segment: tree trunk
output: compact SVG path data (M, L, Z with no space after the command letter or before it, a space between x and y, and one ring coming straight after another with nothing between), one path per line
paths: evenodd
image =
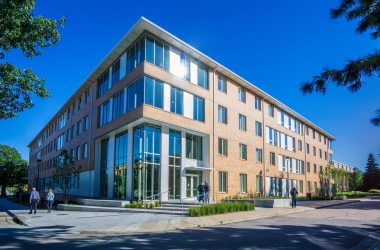
M6 187L8 186L5 185L0 186L2 187L1 190L1 197L7 198L6 197Z

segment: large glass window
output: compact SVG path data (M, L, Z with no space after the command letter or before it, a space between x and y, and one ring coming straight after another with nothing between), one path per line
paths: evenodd
M247 131L246 130L246 117L240 114L239 115L239 130Z
M240 192L242 193L246 193L247 191L247 175L245 174L240 174Z
M99 107L99 113L98 111L99 117L99 122L98 120L99 127L100 127L106 124L110 121L110 103L109 101Z
M128 131L123 131L125 132L120 133L115 136L115 149L114 172L114 198L126 199L126 186L127 188L126 182L127 178L128 146Z
M227 91L227 86L226 77L222 76L223 75L218 75L218 90L223 92L226 93Z
M218 173L219 185L218 184L219 188L219 192L227 192L227 185L228 187L227 183L228 179L227 177L228 173L226 172L219 171Z
M158 108L163 108L163 83L157 80L145 76L134 83L128 87L127 110L129 111L139 106L143 103L154 106Z
M225 139L219 138L218 145L218 151L219 155L227 156L227 140Z
M112 113L112 119L115 119L123 114L124 114L124 106L125 108L124 99L124 90L121 92L113 98Z
M239 158L245 160L247 159L247 146L244 144L239 144Z
M221 106L218 106L218 122L226 124L227 122L227 109Z
M193 109L194 107L193 119L203 122L204 122L204 99L200 98L201 97L194 96L194 102Z
M255 131L257 136L262 136L262 127L260 122L255 122Z
M206 89L208 89L208 69L204 66L200 64L198 64L198 85Z
M169 193L169 198L172 199L180 199L180 192L181 188L180 183L180 178L181 156L181 132L177 131L170 130L169 133Z
M256 148L256 162L261 163L262 161L262 149L258 148Z
M108 89L109 87L109 83L108 85L109 79L109 70L107 70L98 80L98 97L102 96Z
M161 132L159 127L147 124L142 124L133 128L133 179L133 193L134 199L141 200L154 198L151 196L159 193L160 168L161 140Z
M245 96L245 92L244 88L240 87L238 87L238 100L242 102L245 102L246 97Z
M120 60L118 60L112 67L112 79L111 86L112 86L117 83L120 79Z
M186 134L186 158L200 160L202 160L202 137L190 134Z
M171 102L170 111L174 113L182 115L183 113L183 91L177 88L171 86L171 94L170 98Z

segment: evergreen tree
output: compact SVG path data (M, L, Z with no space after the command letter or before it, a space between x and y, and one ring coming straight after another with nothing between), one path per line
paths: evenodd
M308 94L314 92L325 94L329 82L334 83L339 87L345 87L350 92L358 92L363 85L363 80L365 77L380 76L380 50L375 50L362 57L348 61L342 69L334 69L324 68L320 74L321 75L314 76L312 81L301 83L301 92L304 94ZM380 0L342 0L340 7L330 10L330 18L335 19L345 16L348 21L359 19L358 25L355 31L356 33L361 34L371 30L370 36L374 39L380 38ZM375 111L376 116L369 121L375 126L380 126L380 109Z
M367 191L371 189L379 189L380 187L380 171L378 165L380 164L375 163L374 155L370 154L369 155L366 166L364 175L363 176L363 183L364 191Z

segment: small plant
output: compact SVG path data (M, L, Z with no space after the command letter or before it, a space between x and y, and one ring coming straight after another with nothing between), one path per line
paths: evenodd
M154 207L153 203L149 203L149 208L151 209L155 208Z

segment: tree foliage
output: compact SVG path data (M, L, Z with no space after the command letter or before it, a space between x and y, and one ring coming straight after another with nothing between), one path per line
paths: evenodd
M313 92L317 92L325 94L329 83L334 83L339 87L345 87L352 93L359 91L363 85L365 77L380 76L380 50L376 50L362 57L347 61L343 68L337 69L323 68L322 72L318 75L314 76L312 80L307 82L303 82L300 89L303 94L309 94ZM342 0L341 5L334 9L330 9L330 18L335 19L345 16L348 21L359 20L355 33L361 34L367 31L371 31L370 36L374 39L380 38L380 0ZM376 126L380 126L380 109L376 111L376 116L369 121Z
M8 60L5 55L15 49L20 49L25 57L30 58L41 55L43 49L57 44L60 38L57 28L62 27L65 20L64 16L58 20L47 18L40 16L34 16L32 12L35 7L35 0L0 0L0 60ZM31 69L20 69L8 62L0 63L0 119L8 119L19 115L17 114L33 107L32 98L32 93L39 97L43 99L51 95L46 88L44 80L36 76Z
M355 191L355 195L356 197L356 192L357 190L361 190L363 183L363 172L360 170L355 168L354 171L354 173L349 176L349 186Z
M18 187L21 185L27 184L28 170L28 165L27 161L23 160L21 156L18 151L14 148L8 147L10 146L0 144L0 184L2 188L1 192L1 196L6 197L6 187Z
M366 166L364 175L363 176L363 185L364 191L367 191L371 189L379 189L380 187L380 175L379 164L376 163L373 154L369 154L369 155Z
M74 162L66 149L63 149L56 159L55 164L55 168L52 174L52 185L51 183L52 188L57 188L61 190L63 194L65 203L68 203L67 195L70 191L74 187L79 185L79 180L80 182L79 176L81 167L76 168Z

